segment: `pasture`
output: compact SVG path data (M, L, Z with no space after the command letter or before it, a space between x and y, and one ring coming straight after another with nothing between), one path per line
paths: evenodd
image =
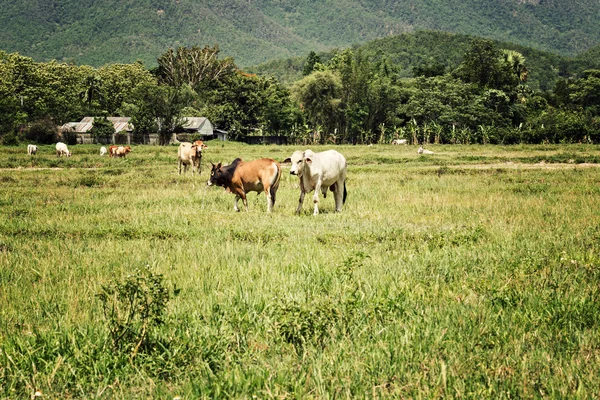
M37 390L44 398L331 398L336 397L461 398L592 398L600 391L600 147L583 145L510 146L429 146L435 155L417 155L417 146L335 146L348 160L347 202L342 213L335 214L332 194L320 202L320 216L312 216L312 196L306 196L302 215L294 215L299 193L298 182L285 164L273 214L267 215L265 195L249 194L249 212L233 212L233 194L206 185L211 163L268 157L281 161L303 146L252 146L212 141L204 152L201 176L177 175L177 147L135 146L127 158L113 159L98 156L100 145L71 145L72 158L56 158L53 146L40 146L36 157L26 155L26 146L0 148L0 398L31 398ZM169 292L161 321L142 323L145 339L116 344L100 293L108 286L128 282L156 295L156 288ZM163 280L143 281L148 274ZM331 147L309 146L317 152Z

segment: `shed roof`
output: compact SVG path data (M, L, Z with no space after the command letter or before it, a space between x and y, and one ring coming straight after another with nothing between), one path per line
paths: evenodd
M107 117L108 121L112 122L116 133L123 131L133 131L133 125L129 121L132 119L129 117ZM76 132L81 133L86 133L90 131L93 125L94 117L85 117L72 129Z
M211 136L214 134L213 130L213 126L211 122L205 117L183 117L184 121L181 127L187 130L191 130L196 131L202 135L207 136Z

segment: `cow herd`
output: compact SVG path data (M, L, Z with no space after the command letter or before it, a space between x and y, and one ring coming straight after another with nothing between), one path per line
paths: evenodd
M319 193L326 197L328 189L334 193L336 212L340 212L347 196L346 183L347 164L344 156L335 150L330 150L319 153L315 153L310 150L294 152L291 157L283 161L283 163L291 163L290 174L299 176L300 196L296 214L301 212L305 195L314 191L313 200L314 207L313 216L318 214ZM231 164L224 166L220 163L210 165L212 166L208 185L221 186L235 195L234 210L239 211L237 203L241 197L247 212L247 205L246 194L253 191L259 193L264 190L267 198L267 212L271 211L275 203L276 195L282 171L280 163L270 158L264 158L245 163L241 158L236 158Z
M290 174L297 176L299 180L300 195L296 213L301 213L305 195L314 191L313 200L314 207L313 215L318 215L319 193L326 197L328 190L332 192L335 200L335 212L341 212L347 196L346 183L347 164L344 156L339 152L332 150L316 153L308 149L304 151L296 151L281 163L291 163ZM282 172L280 162L270 158L263 158L247 162L237 157L230 165L215 164L211 163L210 177L206 185L223 187L226 191L235 195L234 210L239 211L238 202L241 198L245 209L248 212L247 192L265 193L267 200L267 212L271 212L275 202ZM199 139L193 143L187 142L181 142L178 148L178 174L185 173L191 167L192 175L201 173L202 150L208 147ZM100 156L107 154L111 157L125 157L131 150L131 146L118 146L100 147ZM65 143L59 142L55 145L57 157L70 157L72 154ZM29 155L35 155L37 151L37 146L30 144L27 149Z

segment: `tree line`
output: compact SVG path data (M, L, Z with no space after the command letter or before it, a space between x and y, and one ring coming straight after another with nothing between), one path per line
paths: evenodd
M156 68L148 69L141 64L111 64L98 68L56 62L40 63L16 53L0 52L0 138L3 144L14 144L24 140L46 143L53 140L58 126L70 121L78 121L84 116L129 116L137 133L158 132L163 145L180 129L184 116L201 116L209 118L215 126L228 132L234 140L251 135L283 135L298 143L386 143L395 138L404 138L413 143L538 143L581 142L598 143L600 139L600 70L590 69L570 78L559 78L549 90L534 89L527 84L529 72L526 58L519 52L500 48L492 41L475 37L456 68L450 68L437 62L413 66L412 77L408 78L386 56L374 58L357 49L337 50L328 60L322 60L314 51L309 54L303 65L303 78L290 85L283 85L273 77L250 74L237 67L231 57L219 58L219 47L182 47L169 50L158 58ZM111 125L97 117L91 133L101 136L110 133Z

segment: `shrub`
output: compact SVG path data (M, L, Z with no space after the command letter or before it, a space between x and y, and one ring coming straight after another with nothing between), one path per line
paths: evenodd
M43 144L50 144L54 142L56 138L57 129L55 124L51 120L47 119L43 119L35 122L29 127L25 133L25 137L30 141Z
M132 360L139 350L146 350L152 348L150 333L153 329L163 324L163 319L169 298L169 294L164 285L162 275L153 273L147 268L137 268L133 274L128 276L121 282L117 281L102 287L101 292L97 295L103 305L104 317L106 321L115 351L129 352Z

